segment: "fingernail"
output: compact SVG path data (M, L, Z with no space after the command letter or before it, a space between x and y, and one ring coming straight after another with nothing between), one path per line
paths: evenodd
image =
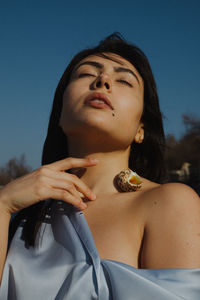
M88 206L84 203L81 203L80 208L82 209L84 209Z
M89 162L96 163L100 161L98 159L90 158L89 160L91 161Z
M96 199L96 195L93 193L91 193L91 199L94 200Z

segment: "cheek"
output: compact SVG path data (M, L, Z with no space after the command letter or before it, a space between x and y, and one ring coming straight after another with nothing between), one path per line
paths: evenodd
M61 113L60 122L59 123L62 128L66 134L72 129L75 123L79 120L80 116L80 112L82 100L82 98L84 95L85 91L85 87L80 86L80 83L78 86L76 82L71 82L67 87L63 95L63 104Z
M76 88L75 89L71 83L66 89L63 95L63 100L62 115L64 114L69 115L73 112L76 106L77 102L78 100L79 102L78 94L78 90Z
M127 140L129 144L130 143L131 143L136 135L143 111L143 99L141 99L130 97L130 98L123 101L119 108L119 118L120 118L118 126L121 135L122 133Z
M139 99L129 98L130 99L126 99L120 104L119 111L120 109L121 120L123 120L126 124L133 123L134 124L139 123L140 120L143 112L143 99Z
M64 93L63 96L63 101L61 114L59 124L65 132L67 127L68 127L71 121L71 113L73 110L73 101L70 100L74 98L73 97L72 90L68 88L67 88Z
M72 111L72 113L80 108L80 106L82 99L86 93L87 91L87 89L85 85L81 83L74 81L69 84L65 90L64 94L63 95L63 109L64 107L66 112L70 110L70 114Z
M65 90L65 91L63 95L63 106L65 106L69 104L70 106L72 101L73 104L73 100L75 97L75 89L71 87L71 83Z

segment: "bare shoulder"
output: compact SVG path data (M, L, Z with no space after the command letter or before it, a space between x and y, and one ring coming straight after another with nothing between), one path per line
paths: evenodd
M165 213L170 215L171 217L171 212L173 209L176 213L176 218L178 215L181 222L182 218L184 221L184 216L186 217L188 214L188 218L194 217L196 215L199 219L200 217L200 199L198 195L192 188L187 185L180 183L167 183L169 184L164 184L159 187L158 192L158 197L161 196L160 207L161 209L165 207Z
M166 183L168 184L159 185L152 187L148 192L148 199L145 201L149 203L148 204L147 223L149 224L159 219L162 223L166 220L169 228L169 219L171 223L173 220L176 221L176 224L188 221L196 217L200 222L200 198L196 192L192 188L187 185L180 183ZM152 215L154 218L152 219Z
M165 183L167 184L160 185L159 188L160 192L163 194L164 198L171 199L176 201L176 200L180 199L180 201L185 201L190 200L190 202L193 201L196 203L199 203L199 197L198 195L192 188L185 184L181 183ZM191 200L192 199L194 200Z
M155 220L160 219L169 223L169 219L172 223L173 220L176 221L176 224L181 224L182 222L186 222L190 220L195 220L195 218L200 221L200 199L198 195L192 188L187 185L180 183L169 183L161 185L156 187L149 192L149 200L150 210Z
M171 209L176 207L189 208L189 207L200 208L200 198L198 195L192 188L185 184L181 183L175 183L157 184L152 182L148 182L148 187L144 193L145 197L146 195L148 199L148 204L148 208L153 207L157 204L157 210L165 208L171 208Z
M142 266L148 268L193 268L200 267L200 199L194 190L185 184L177 183L169 183L155 186L146 192L148 196L146 202L147 211L146 218L144 241L142 256Z

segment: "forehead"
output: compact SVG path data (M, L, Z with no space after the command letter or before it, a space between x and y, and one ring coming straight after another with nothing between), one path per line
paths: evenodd
M141 81L143 81L141 76L133 64L132 64L127 60L119 55L114 53L110 53L106 52L107 53L102 53L94 55L90 55L80 61L75 67L75 69L81 64L84 62L89 61L96 61L101 63L105 66L110 65L114 67L119 66L120 66L131 69L132 70L137 74Z

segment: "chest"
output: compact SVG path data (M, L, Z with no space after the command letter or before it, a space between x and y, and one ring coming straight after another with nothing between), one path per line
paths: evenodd
M139 255L143 236L144 226L142 210L137 204L137 203L127 198L123 199L118 198L116 199L111 199L107 201L102 200L100 203L90 203L84 213L86 219L94 239L99 255L102 259L107 259L120 261L138 268Z

